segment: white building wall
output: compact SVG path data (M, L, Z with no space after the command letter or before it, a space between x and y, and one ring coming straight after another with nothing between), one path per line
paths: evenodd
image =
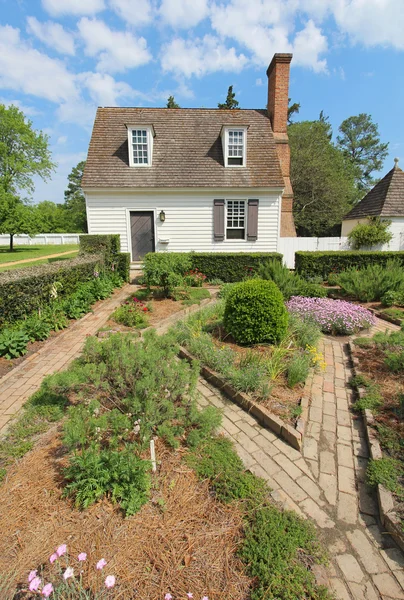
M121 249L125 252L131 252L130 225L130 212L138 210L154 211L156 251L186 252L194 250L200 252L276 252L279 236L280 196L278 192L262 194L252 189L242 193L217 190L208 193L184 192L173 191L155 194L149 194L144 192L86 191L87 213L90 234L107 234L118 233L121 237ZM258 231L258 239L254 242L238 240L215 242L213 238L213 202L214 198L238 199L259 198ZM162 209L165 213L165 223L160 223L159 214ZM158 240L170 240L167 244Z
M390 231L393 236L389 244L384 245L378 249L395 251L400 250L404 250L404 217L385 217L391 221ZM341 235L344 237L348 235L357 224L362 223L368 223L368 219L365 218L361 219L356 219L346 220L342 222L342 228Z

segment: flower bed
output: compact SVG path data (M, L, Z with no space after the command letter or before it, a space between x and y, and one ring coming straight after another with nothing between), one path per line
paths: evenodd
M350 335L364 329L369 328L375 324L375 318L371 312L361 306L357 305L341 300L337 300L318 298L309 298L296 296L291 298L287 304L288 311L293 314L299 315L302 319L314 321L321 329L325 333L336 335Z

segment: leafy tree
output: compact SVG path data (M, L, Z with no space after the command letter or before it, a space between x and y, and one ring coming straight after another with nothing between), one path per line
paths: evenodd
M38 233L40 229L40 223L37 216L36 208L28 205L23 202L15 195L0 188L0 233L6 233L10 235L10 253L14 250L13 242L16 234L22 234L34 235Z
M175 100L174 95L173 97L172 95L168 97L166 108L176 108L176 109L180 108L180 106Z
M333 228L341 223L343 215L348 212L356 195L356 191L353 170L350 163L346 161L343 154L331 141L329 135L329 124L323 121L303 121L289 126L288 130L291 152L291 180L294 193L294 218L300 235L317 236L324 236L333 233Z
M10 233L10 250L13 250L13 238L16 233L33 233L36 228L34 224L35 211L30 207L26 206L27 200L21 197L22 194L30 194L34 191L33 177L38 176L45 180L49 179L56 166L51 160L51 155L48 145L48 136L39 131L33 129L32 122L26 119L22 111L13 105L8 108L0 103L0 223L1 233Z
M235 98L235 92L233 92L233 85L229 86L227 95L225 103L218 103L218 108L221 109L235 109L239 107L239 103Z
M67 232L66 223L66 212L63 205L48 201L41 201L36 207L37 215L40 226L40 230L44 233L60 233Z
M358 225L354 227L348 235L348 241L350 246L355 250L365 247L368 248L381 244L389 243L393 237L391 232L389 230L392 221L386 219L382 220L379 216L368 218L368 223L358 223Z
M292 118L294 114L298 114L300 110L300 103L296 103L290 104L291 102L291 98L288 98L289 105L288 108L287 119L289 126L292 122Z
M363 194L373 187L375 181L372 177L373 172L381 170L384 160L388 153L388 143L381 143L377 124L373 123L371 116L365 113L362 113L356 116L352 116L342 122L339 129L341 135L337 136L337 144L344 154L354 167L356 184Z
M69 182L66 190L64 193L65 200L64 204L64 208L66 212L66 225L71 231L69 232L87 232L87 221L85 197L81 188L81 182L86 161L80 161L72 170L68 177Z

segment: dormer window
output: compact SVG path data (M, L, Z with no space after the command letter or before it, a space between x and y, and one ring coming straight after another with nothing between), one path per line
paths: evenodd
M247 128L245 127L240 128L224 127L222 130L222 138L224 159L226 167L246 167L246 144Z
M152 162L153 136L153 128L150 126L128 126L129 163L131 167L143 167L151 166Z

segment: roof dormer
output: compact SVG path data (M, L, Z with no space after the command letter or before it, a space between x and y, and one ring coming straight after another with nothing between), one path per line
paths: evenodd
M154 129L152 125L127 125L128 135L128 143L129 163L130 167L149 167L152 165L153 145L153 139L155 135Z
M228 125L222 127L221 135L224 160L224 167L246 167L247 155L247 126L226 126Z

